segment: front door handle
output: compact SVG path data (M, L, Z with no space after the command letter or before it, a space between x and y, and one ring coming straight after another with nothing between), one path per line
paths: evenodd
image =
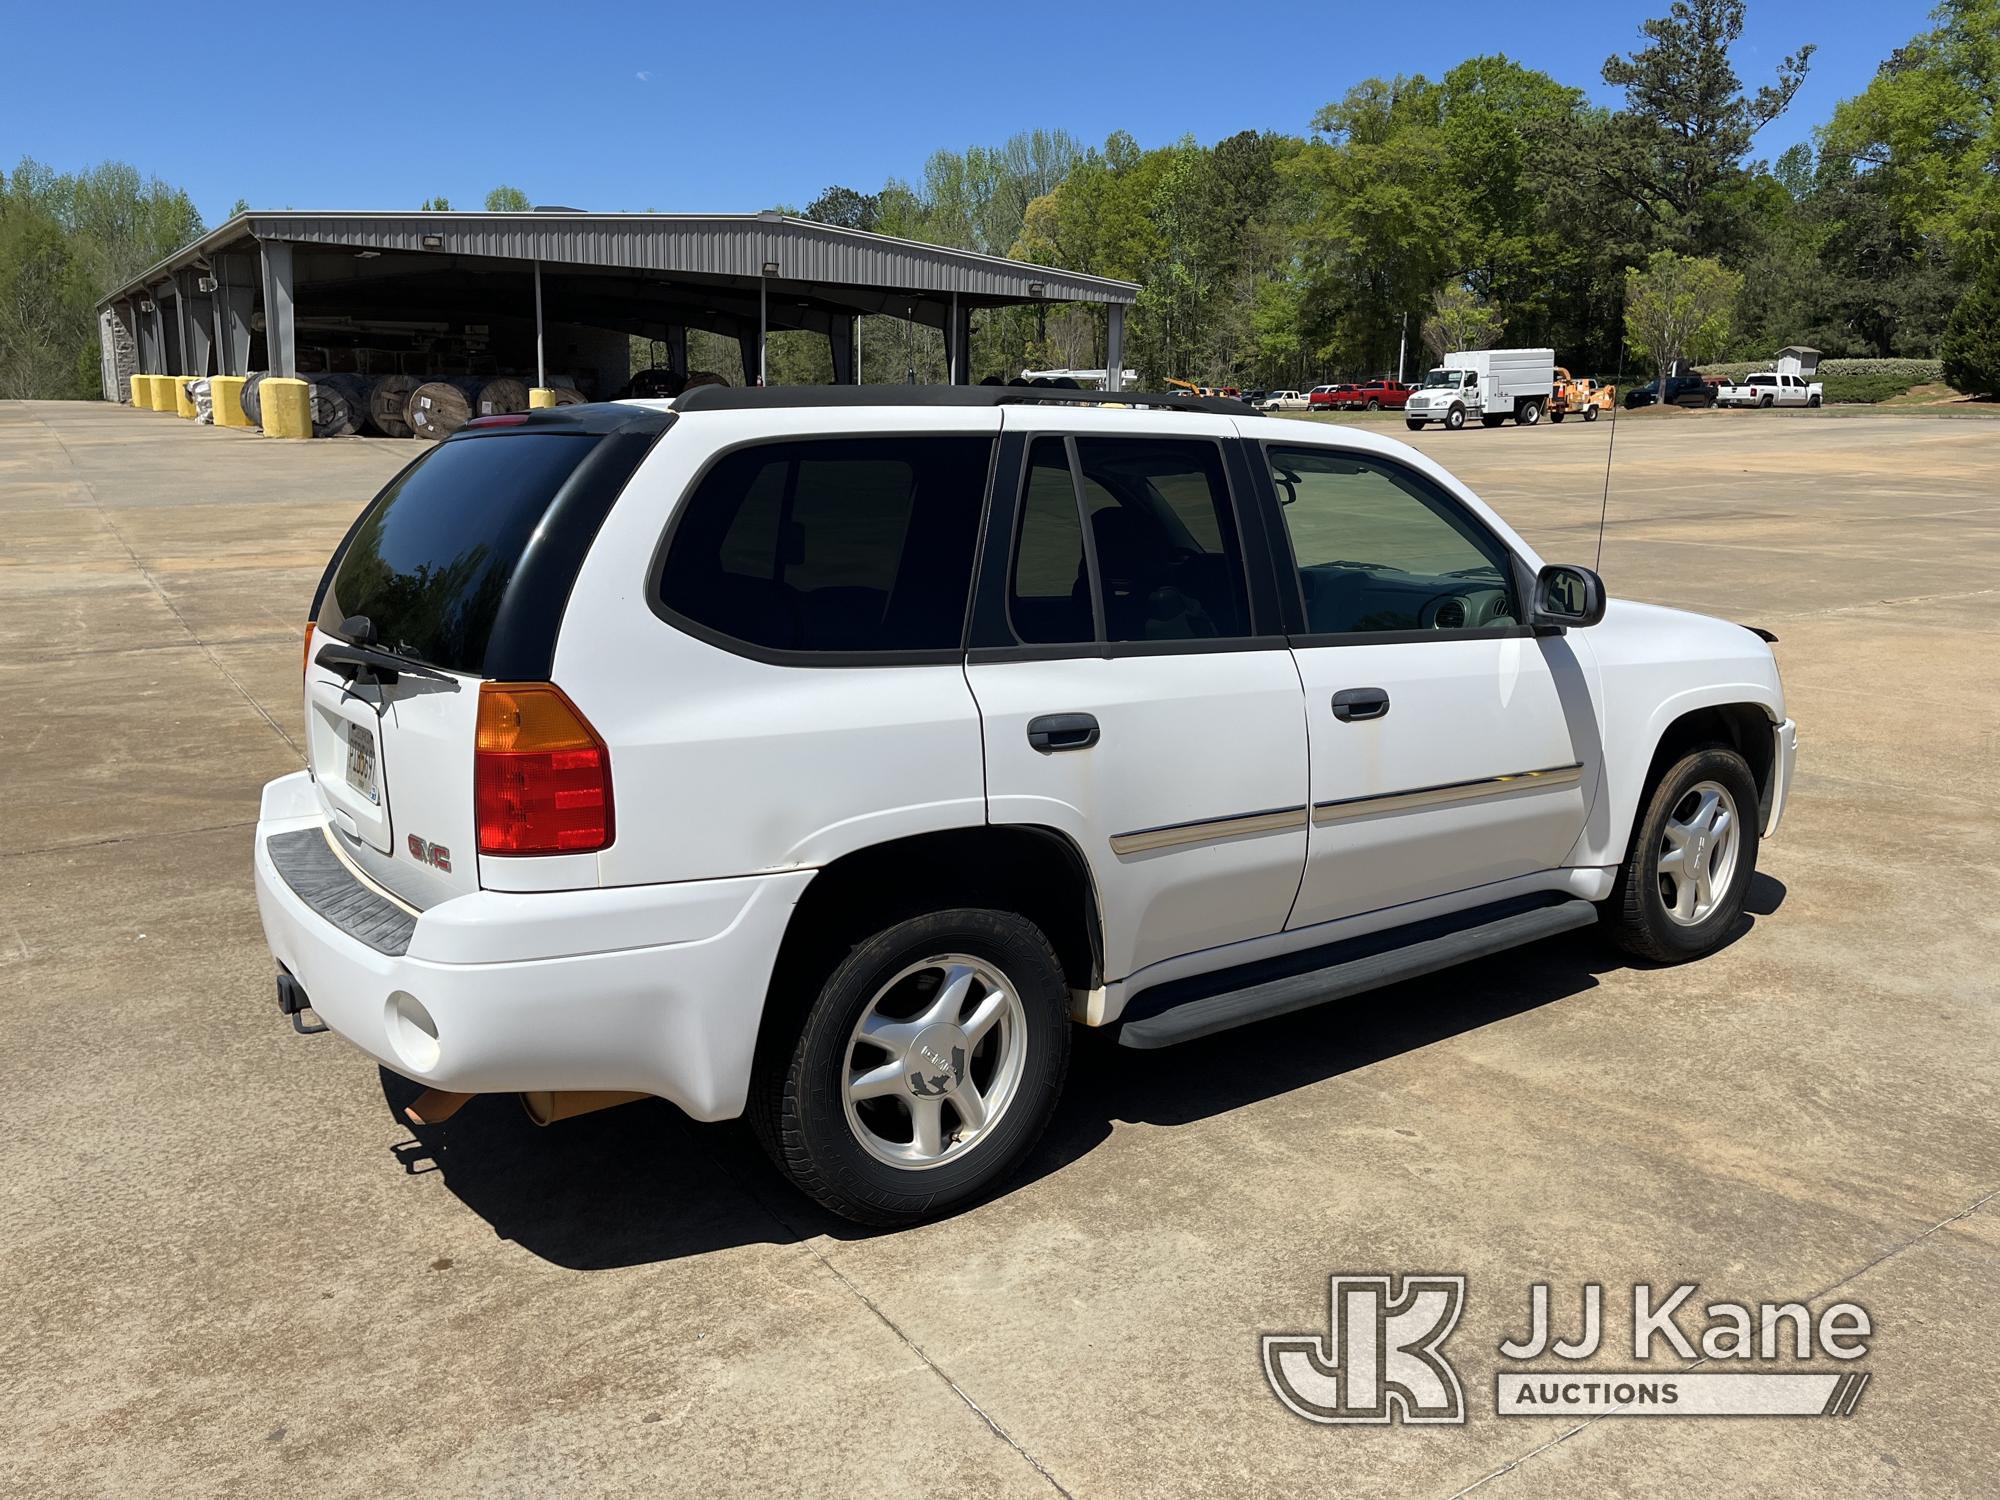
M1039 716L1030 720L1027 726L1027 738L1031 748L1044 755L1060 751L1085 749L1095 745L1100 737L1099 723L1092 714L1084 713L1064 713Z
M1332 712L1337 719L1343 722L1372 720L1385 717L1390 707L1390 697L1384 689L1370 687L1343 690L1334 694L1332 700Z

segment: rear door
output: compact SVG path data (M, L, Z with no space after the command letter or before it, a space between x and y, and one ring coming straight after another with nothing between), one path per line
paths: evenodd
M1179 415L1010 407L982 562L967 675L982 715L990 820L1050 827L1070 838L1091 866L1105 927L1105 978L1121 979L1165 958L1281 931L1304 863L1307 777L1301 688L1274 613L1272 576L1239 445L1213 421Z
M474 809L473 764L480 682L490 676L532 681L548 677L555 630L583 551L652 434L610 434L552 421L466 431L434 449L392 481L363 515L334 562L318 609L305 675L307 758L328 821L349 857L378 882L420 909L482 885ZM594 854L511 862L536 867L535 885L595 884ZM389 668L357 664L355 647L387 657ZM486 884L514 888L507 871L498 867Z

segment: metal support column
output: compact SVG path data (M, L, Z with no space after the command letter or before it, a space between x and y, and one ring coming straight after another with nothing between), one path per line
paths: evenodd
M540 261L537 257L533 262L536 347L537 388L547 388L547 381L545 363L545 353L542 282Z
M688 374L687 331L685 325L668 325L666 339L668 368L678 375L684 377Z
M156 326L157 306L147 293L141 293L132 303L136 349L136 368L139 373L158 373L158 335Z
M148 293L153 297L158 312L161 337L161 373L176 377L183 374L184 348L181 336L182 322L181 300L173 283L169 281L150 288Z
M255 268L249 255L224 254L213 257L211 262L217 286L214 296L217 374L244 376L249 374L253 315L256 297Z
M970 335L971 309L961 307L957 292L953 291L947 328L947 337L949 368L949 384L966 385L971 383Z
M760 274L759 289L759 316L757 342L755 384L761 388L767 384L768 302L768 277Z
M746 386L761 384L760 364L763 352L763 341L760 335L745 331L740 331L737 338Z
M855 372L855 317L835 317L829 325L827 335L831 358L833 383L839 385L858 384Z
M862 355L861 318L858 314L850 319L853 379L856 385L864 383L863 374Z
M1114 392L1123 389L1123 367L1124 305L1112 302L1108 308L1106 370L1104 390Z
M296 330L294 299L293 246L285 241L265 240L259 242L261 258L267 353L271 376L297 378Z
M200 284L206 277L200 272L192 269L175 273L180 303L184 310L183 327L183 349L185 369L177 373L202 379L212 373L210 363L214 322L214 306L211 293L201 290Z

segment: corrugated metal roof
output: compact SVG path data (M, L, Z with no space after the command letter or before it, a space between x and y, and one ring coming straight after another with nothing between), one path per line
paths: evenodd
M606 214L559 212L496 213L254 212L242 214L102 297L100 305L137 293L169 274L237 241L253 238L388 251L426 252L613 268L654 273L759 278L770 261L786 281L988 298L1131 304L1140 290L1136 284L837 227L777 214L724 215ZM425 237L440 237L442 246L424 246Z

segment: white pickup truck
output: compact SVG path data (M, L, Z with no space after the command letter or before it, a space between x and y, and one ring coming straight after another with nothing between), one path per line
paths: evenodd
M1725 406L1758 407L1788 406L1819 407L1823 400L1823 386L1819 381L1808 382L1801 376L1787 372L1760 372L1750 375L1743 383L1722 385L1717 391L1717 404Z

